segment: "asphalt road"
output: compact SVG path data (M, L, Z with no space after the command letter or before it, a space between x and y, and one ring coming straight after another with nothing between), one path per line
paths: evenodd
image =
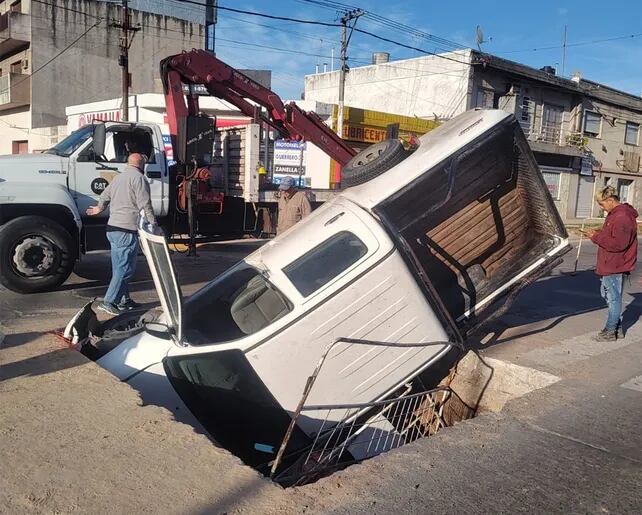
M18 294L7 290L0 286L0 328L23 316L28 317L48 317L53 314L76 310L93 298L103 298L110 276L110 260L108 252L94 252L84 256L67 282L56 291L26 295ZM198 250L200 257L189 257L178 252L174 253L173 258L183 293L190 293L235 263L260 246L264 242L255 240L241 240L232 242L210 244ZM132 296L137 301L151 305L158 301L146 261L142 255L138 258L137 272L131 285ZM546 306L546 288L532 287L521 295L510 312L513 316L525 312L532 317L532 305ZM596 252L594 245L584 243L578 268L583 274L594 265ZM564 264L555 272L556 275L573 269L575 257L574 251L566 255ZM578 299L574 298L572 304L564 308L569 312L578 307L577 303ZM583 288L590 284L585 281L573 281ZM585 302L580 302L581 308L585 308ZM601 305L597 297L596 307Z
M9 291L0 286L0 326L10 327L20 318L55 319L58 314L73 313L93 298L102 298L106 290L110 278L111 268L109 252L89 252L75 268L74 272L65 284L56 291L23 295ZM240 260L264 243L259 240L239 240L234 242L215 243L199 248L197 257L191 257L179 252L174 252L173 258L183 293L189 294ZM159 302L157 297L146 260L139 254L136 274L130 285L130 290L134 299L151 307ZM59 321L51 329L61 327Z

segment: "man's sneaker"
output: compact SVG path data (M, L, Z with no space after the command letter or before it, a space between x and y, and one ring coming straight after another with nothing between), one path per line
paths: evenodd
M142 307L142 305L141 304L136 302L131 299L128 299L124 302L119 304L117 307L120 311L125 311L138 309Z
M114 316L121 314L121 312L119 308L113 304L106 302L102 301L98 306L97 309L98 309L111 315Z
M617 333L615 330L611 331L605 330L601 330L594 338L594 340L600 342L609 342L616 341L617 339Z

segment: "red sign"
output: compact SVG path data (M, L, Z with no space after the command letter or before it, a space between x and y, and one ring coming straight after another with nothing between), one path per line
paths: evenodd
M82 127L88 124L91 124L94 120L105 121L122 121L122 114L121 110L114 110L112 111L107 111L92 113L81 114L79 117L79 122L77 126Z

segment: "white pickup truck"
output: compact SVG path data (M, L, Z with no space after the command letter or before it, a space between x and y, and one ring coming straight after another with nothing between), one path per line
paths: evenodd
M176 203L177 179L170 169L160 126L150 123L107 122L82 127L42 154L0 156L0 283L11 290L22 293L31 293L56 288L68 278L76 262L85 252L109 248L105 234L108 211L96 217L89 217L84 214L88 207L96 204L98 197L114 176L123 170L129 152L134 149L149 157L144 172L150 184L153 208L167 234L187 234L187 219ZM225 196L223 213L199 214L198 232L202 235L238 236L255 227L259 197L257 172L250 156L255 154L258 162L258 150L248 147L259 139L251 137L259 126L251 125L247 127L218 131L215 142L219 153L213 166L226 175L225 180L220 180L220 190ZM95 130L104 131L104 148L99 156L94 151Z
M141 225L139 234L160 299L164 315L127 313L99 325L89 303L69 324L65 333L89 357L140 392L143 402L168 407L178 419L202 426L215 440L261 471L277 473L276 449L288 449L283 458L302 452L318 463L336 456L337 441L347 451L337 454L358 461L409 440L407 428L397 417L397 405L374 423L372 413L408 394L417 378L480 325L498 314L509 297L555 265L569 248L568 237L516 118L498 110L475 110L462 114L420 138L420 145L388 169L375 172L366 158L356 156L351 187L187 298L183 299L164 237Z

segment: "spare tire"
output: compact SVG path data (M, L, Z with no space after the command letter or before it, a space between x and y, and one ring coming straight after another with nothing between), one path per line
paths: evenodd
M409 152L405 150L403 144L397 139L388 139L370 146L363 150L351 159L342 169L342 187L348 187L355 186L366 182L376 177L396 165L408 156Z

